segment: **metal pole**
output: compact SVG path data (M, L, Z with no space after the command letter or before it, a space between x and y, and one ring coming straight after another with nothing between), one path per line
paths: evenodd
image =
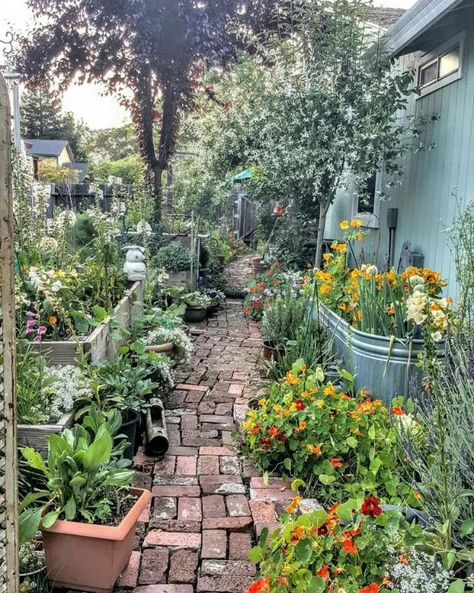
M7 86L0 72L0 288L1 292L0 331L0 357L3 363L0 367L0 551L0 593L19 593L18 547L18 504L16 402L15 343L15 302L14 279L14 250L12 198L11 131L11 116Z

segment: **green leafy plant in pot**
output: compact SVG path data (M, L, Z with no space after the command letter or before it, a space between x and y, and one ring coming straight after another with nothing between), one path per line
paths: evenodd
M308 311L308 302L306 298L300 297L295 297L292 290L288 289L281 295L276 296L273 300L271 305L265 310L262 321L262 333L264 349L263 356L268 359L281 357L284 354L287 343L296 339L299 328L304 324Z
M20 508L20 538L22 543L32 539L40 528L42 532L48 579L56 586L100 593L111 593L118 577L128 563L133 546L135 531L139 516L151 500L151 493L146 490L131 487L134 472L129 469L130 462L122 458L123 443L114 444L114 437L123 421L117 411L108 420L96 411L84 418L84 423L67 430L61 435L51 434L48 440L48 454L45 460L37 450L25 448L22 453L30 468L45 477L44 489L33 492L25 497Z
M186 310L184 316L185 321L190 322L199 322L205 319L208 307L212 304L211 298L197 291L196 292L190 293L183 296L182 299L186 306Z

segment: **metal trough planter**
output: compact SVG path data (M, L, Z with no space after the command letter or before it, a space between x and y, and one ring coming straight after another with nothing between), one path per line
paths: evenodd
M90 362L94 364L106 359L110 360L115 356L117 348L121 345L120 341L113 341L112 336L112 323L119 324L125 329L129 329L142 313L143 305L144 283L138 280L126 291L124 296L114 309L111 321L101 324L88 336L83 337L78 341L72 339L65 341L45 341L31 344L34 349L46 357L50 365L60 366L77 364L82 352L89 354Z
M337 354L342 361L342 367L356 376L355 381L357 389L365 389L376 399L380 399L389 405L394 398L401 396L408 396L410 381L420 375L420 370L416 367L418 355L423 352L423 340L404 341L400 339L396 339L365 333L353 328L344 320L325 306L320 303L319 312L321 324L333 338L334 348ZM444 346L440 345L439 357L444 357Z

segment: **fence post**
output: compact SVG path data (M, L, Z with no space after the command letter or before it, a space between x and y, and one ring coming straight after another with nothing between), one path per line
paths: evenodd
M15 301L14 278L14 252L12 198L11 140L11 116L7 86L0 72L0 294L1 298L0 319L0 495L0 593L19 593L18 544L18 490L17 467L16 398L15 353Z

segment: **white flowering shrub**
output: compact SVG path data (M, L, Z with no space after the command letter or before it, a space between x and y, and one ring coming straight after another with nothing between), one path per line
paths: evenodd
M91 386L87 378L79 368L71 365L67 365L60 367L52 367L47 369L46 376L47 386L44 390L43 395L44 403L48 408L48 413L50 421L55 422L59 420L63 415L73 409L77 401L84 398L92 398L92 391Z

